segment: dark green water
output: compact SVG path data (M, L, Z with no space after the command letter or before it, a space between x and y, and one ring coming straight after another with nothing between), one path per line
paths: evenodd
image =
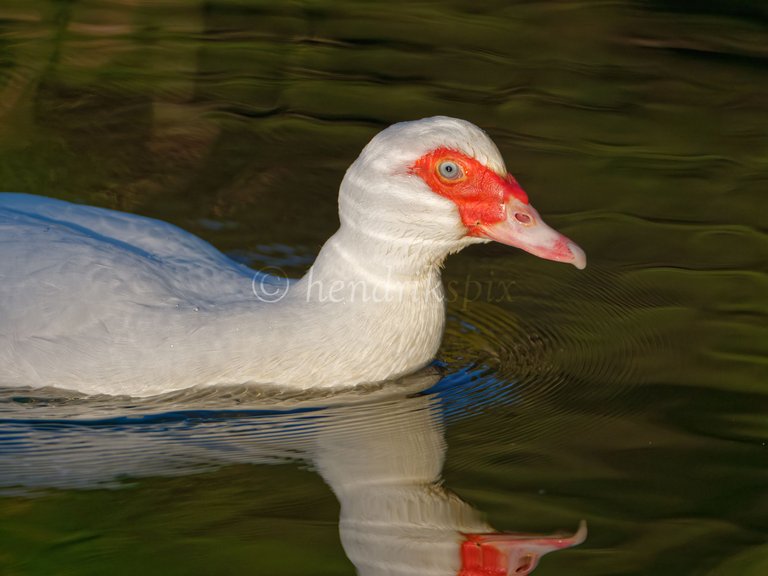
M446 439L444 483L501 530L547 532L589 522L590 536L580 547L546 556L535 574L760 576L768 573L768 98L768 5L757 0L613 2L341 2L4 0L0 6L0 189L41 194L153 216L176 223L256 268L274 265L299 276L337 225L335 194L344 171L371 136L391 122L440 114L463 117L487 129L542 216L586 249L590 265L582 272L500 246L475 247L449 259L444 275L452 296L443 351L444 379L427 397L430 410L403 400L391 411L432 416L418 424ZM0 401L0 575L65 575L354 574L339 540L339 502L303 450L315 439L296 415L230 412L238 406L217 398L216 412L181 412L143 406L74 404L2 393ZM374 409L352 421L387 426Z

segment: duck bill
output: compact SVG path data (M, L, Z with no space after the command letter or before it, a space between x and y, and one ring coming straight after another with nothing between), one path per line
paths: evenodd
M545 259L572 264L579 269L584 269L586 265L586 256L583 250L572 241L546 224L532 206L515 198L510 198L505 204L505 219L497 223L480 227L478 235L504 244L522 249L534 255Z
M531 535L503 533L481 534L467 534L461 548L462 566L458 576L468 576L507 575L524 576L530 574L536 567L541 557L550 552L579 545L586 539L587 533L586 523L582 521L577 531L572 535L535 536Z

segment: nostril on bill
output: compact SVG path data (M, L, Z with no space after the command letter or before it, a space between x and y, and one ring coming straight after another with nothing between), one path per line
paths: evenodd
M514 215L515 219L519 222L523 224L529 224L531 221L531 217L525 213L517 212Z
M533 556L529 554L521 559L516 569L515 570L515 574L529 574L534 567L533 562Z

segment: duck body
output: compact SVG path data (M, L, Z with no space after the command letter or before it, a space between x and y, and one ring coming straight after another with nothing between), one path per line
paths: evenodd
M86 393L148 396L193 386L257 382L296 387L342 387L394 377L423 367L437 353L444 326L444 301L439 269L445 257L469 244L488 241L501 234L489 225L490 233L469 233L463 210L481 222L474 196L471 209L446 196L427 176L416 173L415 163L447 143L471 177L470 161L481 163L493 174L506 174L498 151L482 130L464 121L439 117L393 126L376 136L350 168L341 185L339 201L341 227L322 248L317 260L304 277L294 281L267 276L231 260L208 243L168 223L134 215L25 194L0 194L0 386L58 387ZM583 255L577 247L541 223L553 236L550 258L583 265Z
M441 287L437 275L422 279L428 286L402 286L408 297L385 297L392 291L379 287L376 297L363 295L363 289L373 294L376 286L356 285L358 300L345 298L340 289L324 294L326 279L315 269L299 282L263 275L226 257L204 241L172 225L152 219L47 198L18 194L0 194L0 277L4 278L0 306L0 386L53 386L85 392L148 396L197 385L277 382L294 387L342 386L387 378L390 369L377 369L377 358L393 354L400 360L400 373L427 364L439 346L444 318ZM343 279L343 271L335 270L331 282Z

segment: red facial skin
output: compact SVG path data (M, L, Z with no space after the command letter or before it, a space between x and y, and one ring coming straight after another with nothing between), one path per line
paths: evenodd
M461 550L462 566L458 576L506 576L508 572L508 564L506 555L502 553L493 546L485 546L471 535L462 543Z
M529 203L527 195L510 174L502 176L485 166L477 160L455 150L442 147L425 154L410 167L410 172L422 178L434 192L453 201L457 205L463 223L468 229L467 235L472 236L485 237L482 227L496 224L506 219L505 203L511 196L525 204ZM443 161L453 161L463 170L463 175L454 179L447 179L441 175L438 168Z
M498 173L474 159L459 151L442 147L425 154L410 166L409 173L421 178L433 192L450 200L456 205L467 236L491 240L522 249L536 256L555 261L569 263L582 270L586 265L586 254L576 244L543 222L535 209L529 204L527 196L511 175ZM442 176L440 168L447 160L459 166L453 178Z

